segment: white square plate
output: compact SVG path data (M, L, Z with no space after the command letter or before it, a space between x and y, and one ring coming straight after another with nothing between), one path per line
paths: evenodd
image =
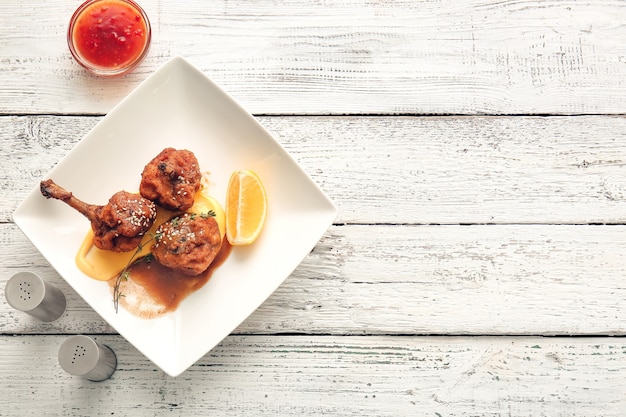
M157 319L140 319L121 309L116 314L107 283L87 278L75 265L75 255L90 225L87 219L62 203L44 199L37 187L15 211L14 221L50 263L78 294L117 331L167 374L177 377L229 334L273 293L312 249L336 217L336 207L279 144L256 120L202 73L182 58L176 57L167 62L123 100L89 132L47 176L87 203L104 204L118 190L137 191L144 165L166 147L192 150L199 161L201 170L210 172L210 193L223 205L230 173L238 168L256 171L264 183L268 197L268 213L264 229L258 240L251 246L234 248L226 262L217 269L206 285L183 301L177 310Z

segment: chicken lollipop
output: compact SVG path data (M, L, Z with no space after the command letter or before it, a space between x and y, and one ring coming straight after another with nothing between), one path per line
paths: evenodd
M177 150L173 148L165 148L143 168L140 192L142 196L154 201L161 206L172 211L185 211L193 205L195 193L200 189L201 181L201 175L198 162L193 152L186 150Z
M174 218L160 226L157 230L157 242L153 248L153 253L158 262L166 267L177 270L187 275L193 276L198 275L206 270L217 255L221 247L222 239L218 224L214 217L192 213L185 213L184 215Z
M60 200L72 207L89 219L94 235L94 245L99 249L117 252L128 252L138 247L143 237L153 224L156 218L156 207L153 202L136 194L120 191L114 194L106 205L100 206L86 203L74 197L72 193L59 186L50 179L40 182L41 192L43 196Z

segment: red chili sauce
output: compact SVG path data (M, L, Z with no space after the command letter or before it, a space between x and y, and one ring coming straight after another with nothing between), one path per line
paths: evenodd
M136 60L148 46L149 30L146 21L140 12L129 3L119 0L104 0L88 5L77 18L72 33L72 40L77 51L83 59L98 67L110 69L122 68Z

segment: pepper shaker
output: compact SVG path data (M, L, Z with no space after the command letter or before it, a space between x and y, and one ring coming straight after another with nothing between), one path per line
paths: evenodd
M91 338L85 335L76 335L67 338L60 347L58 353L58 359L59 363L64 370L70 374L95 382L103 381L111 377L116 370L117 360L115 353L107 346L97 342Z

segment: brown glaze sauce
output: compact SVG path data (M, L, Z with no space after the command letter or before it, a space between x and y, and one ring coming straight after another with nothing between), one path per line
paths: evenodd
M187 296L201 288L211 277L214 271L225 262L231 252L232 247L227 239L223 239L222 245L216 257L207 270L196 276L189 276L161 265L156 259L152 258L150 262L143 258L134 263L129 269L129 280L121 284L120 290L123 295L120 299L120 304L133 315L145 318L153 318L175 310ZM115 279L108 281L112 288L115 283Z

